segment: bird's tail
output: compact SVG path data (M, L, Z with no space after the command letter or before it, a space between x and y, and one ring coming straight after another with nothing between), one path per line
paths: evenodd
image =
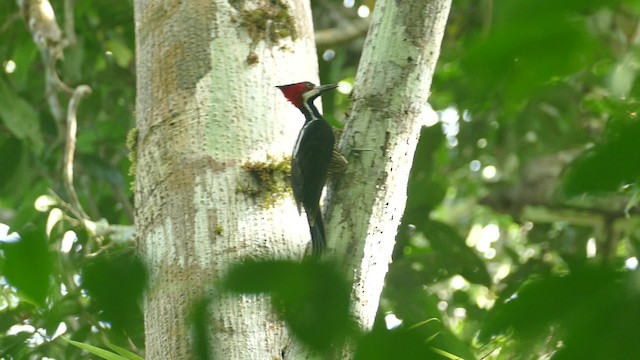
M313 257L319 258L323 252L326 245L326 240L324 226L322 216L320 211L316 211L315 221L309 221L310 231L311 234L312 252Z

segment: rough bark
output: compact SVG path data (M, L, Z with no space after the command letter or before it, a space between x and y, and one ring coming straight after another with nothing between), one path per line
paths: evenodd
M309 4L301 0L272 1L172 0L165 1L135 0L137 71L137 122L136 223L139 252L148 265L150 280L145 300L146 359L193 359L189 337L189 317L193 304L205 295L229 265L245 257L301 257L309 237L305 220L289 221L299 217L291 199L285 199L269 206L242 189L251 185L252 178L241 168L247 162L277 160L289 155L297 132L302 124L294 109L277 92L275 85L305 80L317 81L317 69ZM215 357L223 359L278 359L289 340L285 325L272 316L267 298L258 296L225 296L217 299L215 309L210 309L210 333ZM286 26L278 27L276 21L287 21Z
M445 26L452 0L429 0L413 1L379 0L376 4L359 67L354 88L352 109L340 145L342 152L347 155L350 163L346 171L331 192L327 214L329 246L336 249L337 258L343 259L354 280L354 316L363 329L371 329L378 306L379 299L395 241L395 236L406 204L406 185L420 131L430 111L427 100Z

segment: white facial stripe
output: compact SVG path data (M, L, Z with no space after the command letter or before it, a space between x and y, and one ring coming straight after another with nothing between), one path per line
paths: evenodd
M311 97L318 94L318 92L317 88L315 88L313 89L303 93L302 95L303 99L305 102Z
M319 121L316 119L313 120L308 122L304 125L299 134L293 149L293 157L295 157L299 150L300 143L303 137L305 132L308 128L309 125L314 121ZM306 102L305 105L306 107Z
M303 107L304 107L306 111L305 112L307 115L308 113L311 118L310 121L308 123L311 121L314 121L319 120L314 113L311 108L309 103L305 100L303 103Z

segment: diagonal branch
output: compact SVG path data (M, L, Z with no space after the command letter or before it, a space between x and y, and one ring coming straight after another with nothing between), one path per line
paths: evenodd
M330 47L340 45L365 36L368 30L371 21L368 19L357 19L345 23L337 27L316 31L315 36L316 46L321 49Z

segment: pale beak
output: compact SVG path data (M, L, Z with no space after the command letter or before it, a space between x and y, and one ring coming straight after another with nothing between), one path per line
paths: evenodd
M320 85L315 87L314 90L318 92L319 93L323 93L323 92L337 88L339 86L336 84L326 84L324 85Z

